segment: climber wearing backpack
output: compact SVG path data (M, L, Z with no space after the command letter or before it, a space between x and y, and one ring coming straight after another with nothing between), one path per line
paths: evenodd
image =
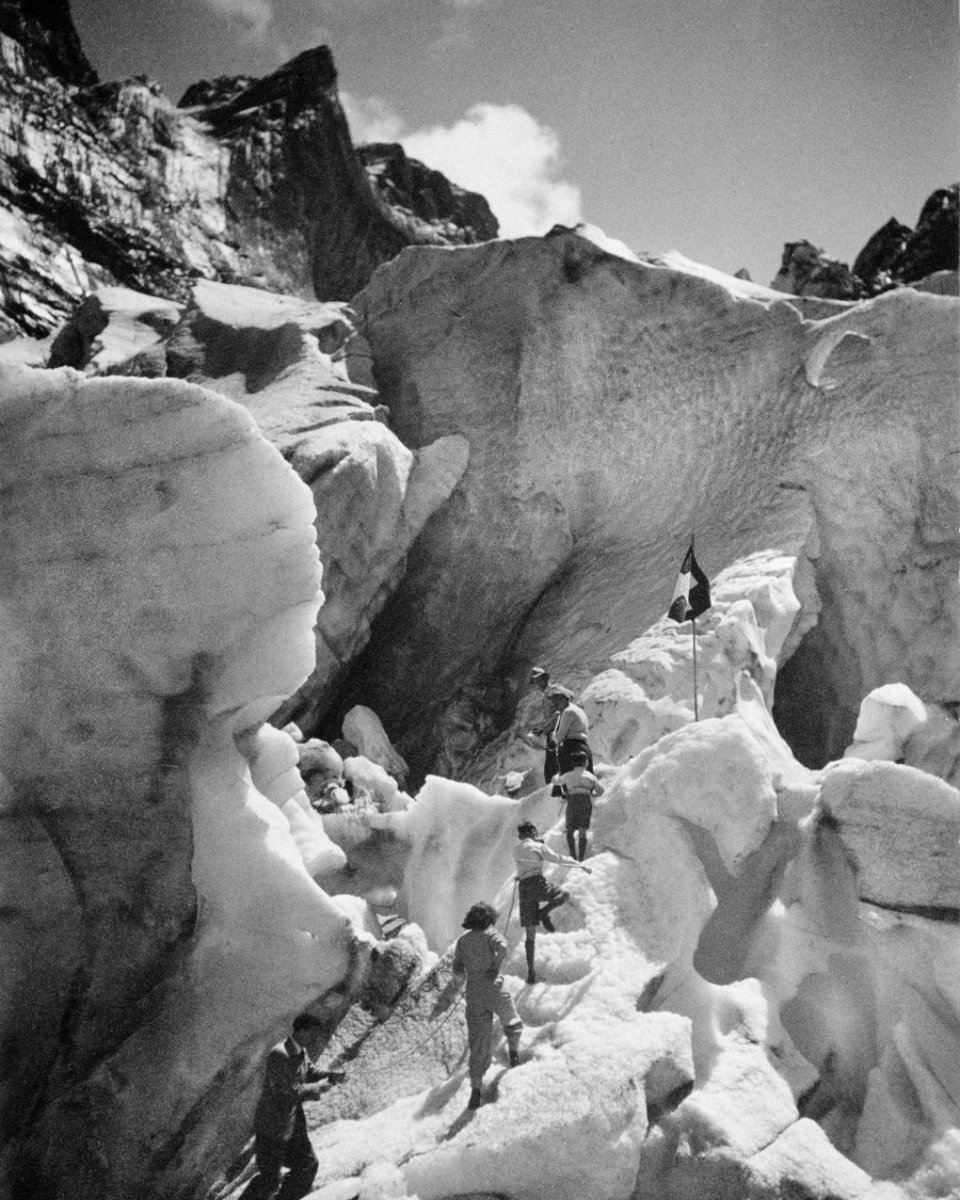
M539 837L537 827L528 820L517 826L519 841L514 848L514 859L517 865L517 878L519 894L520 922L525 931L525 951L528 970L527 983L536 983L534 960L537 927L542 924L545 932L555 932L549 913L568 899L567 893L546 880L543 872L545 863L553 863L569 867L579 867L588 874L592 871L574 858L561 855L549 848Z
M508 950L506 941L495 927L497 912L489 903L479 902L469 909L462 924L467 931L457 939L452 966L455 974L465 974L466 1016L468 1035L471 1092L468 1107L475 1110L481 1103L483 1077L491 1062L493 1041L493 1016L498 1016L506 1035L511 1067L519 1063L518 1051L522 1024L500 970L500 965Z
M590 828L594 798L604 794L603 786L592 772L587 769L587 754L580 749L570 754L571 769L553 779L554 788L559 788L566 805L566 837L571 856L582 862L586 853L587 832ZM574 838L575 833L578 839L576 849Z

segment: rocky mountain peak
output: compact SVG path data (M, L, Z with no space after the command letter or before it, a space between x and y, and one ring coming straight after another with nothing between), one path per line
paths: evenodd
M948 272L953 280L947 288L957 295L956 276L960 254L960 183L934 191L922 207L916 227L912 229L893 217L871 236L850 267L806 240L785 244L781 267L770 287L790 294L842 300L862 299L898 286L925 286L924 280L940 272Z
M187 89L178 106L183 108L203 104L202 117L218 125L249 111L281 104L290 115L325 104L339 105L337 94L337 73L329 46L321 45L302 52L265 78L235 77L235 87L231 88L229 78L222 77L212 86L202 82ZM204 95L216 96L211 100L201 100Z
M0 31L20 44L32 65L38 70L56 77L66 84L83 87L97 83L97 75L82 50L79 37L72 20L68 0L0 0Z
M496 237L497 224L484 199L462 191L421 165L393 170L388 186L356 153L337 94L337 71L328 45L306 50L265 78L222 77L188 88L178 107L146 76L101 84L83 56L64 1L46 5L34 0L0 4L0 136L0 189L5 201L4 253L0 258L0 336L44 335L62 323L84 296L100 287L121 286L181 301L196 278L263 288L305 298L348 300L366 284L376 268L411 244L464 244Z

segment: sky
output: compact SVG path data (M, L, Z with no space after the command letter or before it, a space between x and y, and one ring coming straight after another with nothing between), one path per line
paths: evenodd
M769 283L778 269L784 243L805 239L850 264L871 234L893 216L912 228L929 193L960 178L960 108L958 101L958 18L955 0L508 0L70 0L86 55L104 80L144 74L158 80L173 101L196 80L233 74L265 75L304 49L326 42L331 48L354 141L399 140L410 154L487 198L506 236L540 235L556 224L591 223L639 253L673 250L729 273L745 267L756 282Z

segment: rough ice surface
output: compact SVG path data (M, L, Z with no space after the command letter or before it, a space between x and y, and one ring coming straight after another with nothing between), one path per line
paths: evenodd
M4 864L4 919L0 930L5 968L0 1020L8 1053L1 1098L7 1135L0 1166L5 1194L62 1195L77 1187L119 1196L147 1186L158 1196L196 1185L213 1138L247 1118L236 1083L254 1073L263 1036L281 1032L293 1014L351 977L359 949L349 922L315 884L305 864L336 866L344 857L303 802L288 735L264 729L265 719L308 673L314 658L313 622L322 597L310 494L238 405L180 381L84 380L75 373L7 371L2 378L3 593L2 691ZM199 1119L208 1104L220 1123Z
M478 897L495 899L510 948L504 971L525 1026L523 1063L510 1071L497 1056L486 1081L491 1099L474 1115L466 1111L465 1043L439 1027L446 1009L428 1007L399 1040L374 1032L350 1070L380 1078L383 1102L344 1121L318 1111L314 1139L321 1161L315 1196L334 1198L347 1177L393 1180L385 1195L417 1195L423 1200L469 1194L638 1200L796 1195L864 1200L952 1196L960 1187L957 1127L960 1116L960 949L956 884L960 877L960 793L941 778L905 765L852 758L815 772L798 765L774 727L769 708L777 658L800 607L792 590L790 558L758 555L717 579L717 601L698 638L700 721L691 720L691 631L660 623L615 658L618 665L585 685L581 698L593 720L605 795L596 801L589 875L550 869L571 897L554 915L558 933L537 937L538 984L526 986L522 933L516 922L509 851L518 819L531 816L558 851L565 845L549 788L513 800L431 776L408 811L381 816L405 858L399 902L441 954L457 935L462 912ZM445 1047L428 1086L421 1071L398 1078L398 1061L411 1047L432 1062L431 1031ZM914 732L922 711L900 690L893 692L914 713L903 734Z
M588 874L550 868L569 893L552 933L537 936L537 984L527 985L510 858L519 818L534 819L554 849L566 849L556 801L540 786L517 798L432 774L411 800L381 729L343 771L374 798L369 808L318 818L306 798L293 739L263 722L312 670L319 583L312 498L237 405L181 382L13 374L3 377L4 592L2 813L13 834L4 864L14 899L3 936L21 989L4 994L3 1027L26 1033L2 1098L6 1115L49 1096L31 1126L18 1125L0 1166L67 1181L59 1195L191 1195L247 1136L262 1052L302 1007L339 1012L362 970L383 909L408 923L392 944L398 964L419 960L422 972L386 1002L345 1018L330 1051L349 1063L349 1086L310 1109L320 1197L505 1195L522 1200L662 1200L789 1195L867 1200L948 1197L960 1190L960 812L956 714L948 697L958 596L943 594L938 546L917 541L913 500L944 462L924 441L893 499L870 493L914 560L907 585L884 590L892 609L843 632L870 683L906 656L913 690L928 669L944 702L924 702L900 680L866 695L849 756L815 771L798 763L772 719L778 668L820 620L807 513L788 554L772 535L728 562L697 632L664 621L635 629L580 682L605 792L595 806ZM521 1066L508 1070L498 1046L481 1109L468 1112L463 1011L448 983L449 949L467 907L481 897L496 902L510 950L503 968L525 1026ZM879 340L898 300L808 330L797 313L777 318L807 350L803 376L828 410L833 380L863 354L858 322ZM845 524L846 485L827 446L806 447L829 551L818 567L820 586L852 543ZM956 488L945 475L923 493L930 530L944 532ZM857 567L862 588L900 559L873 549ZM541 758L527 748L497 760L497 776L518 763L535 782ZM722 279L663 261L662 288L681 267L691 288ZM31 1037L66 1027L70 1038L38 1057ZM931 297L906 322L941 321L943 302ZM879 443L904 449L902 430L883 427ZM726 308L758 298L739 281ZM834 605L831 620L844 624L855 609ZM760 538L744 527L729 544Z

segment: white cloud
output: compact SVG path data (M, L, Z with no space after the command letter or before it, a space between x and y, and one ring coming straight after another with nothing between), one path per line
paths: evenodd
M558 135L518 105L476 104L450 126L433 126L408 133L404 119L381 97L358 98L341 91L340 96L355 144L378 141L401 142L408 155L443 173L452 183L484 195L498 220L502 237L541 235L555 224L574 225L581 221L581 189L560 177L562 162Z
M205 0L209 7L217 12L241 22L253 36L261 37L273 18L273 7L272 0Z
M559 177L561 167L560 142L555 132L518 105L474 104L462 118L449 127L437 126L412 133L400 139L409 155L444 173L454 183L485 196L499 221L501 237L512 237L543 234L554 224L574 225L581 220L581 189Z
M403 119L391 108L385 100L377 96L358 98L346 91L339 91L339 99L350 128L352 141L356 145L375 142L399 142L404 125Z

